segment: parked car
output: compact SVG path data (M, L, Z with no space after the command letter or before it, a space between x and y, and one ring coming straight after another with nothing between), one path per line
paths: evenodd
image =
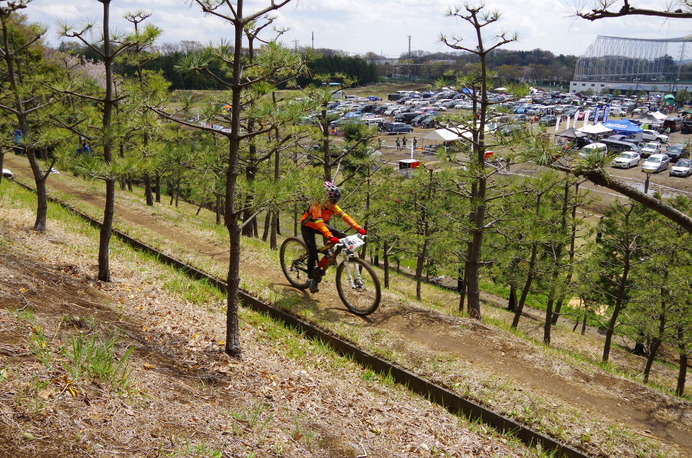
M623 168L628 169L632 167L636 167L639 163L640 159L640 155L636 152L632 151L624 151L612 161L612 167L617 168Z
M386 121L378 125L378 129L383 132L387 132L389 128L390 125L394 123L390 122L388 122Z
M374 126L378 128L381 124L385 122L383 118L379 117L371 117L369 118L365 118L364 121L366 125L370 126Z
M610 111L609 112L609 116L617 116L621 117L626 115L628 113L623 108L617 107L611 107Z
M403 121L409 123L413 126L418 126L421 121L427 117L428 117L428 115L424 113L422 113L408 121Z
M461 102L463 103L456 104L454 107L454 109L460 109L469 110L473 109L473 104L470 102Z
M618 141L627 142L635 145L639 145L640 141L632 136L628 135L618 134L614 134L616 135L611 135L605 138L608 140L614 140Z
M670 132L676 132L681 130L683 121L681 117L669 117L663 121L662 127L664 130L669 129Z
M648 173L657 173L662 171L668 168L670 160L668 156L664 154L655 154L648 157L642 165L642 171Z
M633 151L639 153L641 152L640 148L633 143L625 141L615 140L608 138L600 140L608 147L608 151L613 154L628 151Z
M692 120L683 120L682 124L681 133L684 134L692 134Z
M418 124L422 128L432 128L436 126L437 124L436 116L428 116Z
M397 113L401 111L401 107L393 106L389 106L383 111L383 115L388 116L393 116L397 114Z
M400 113L396 115L395 115L394 119L396 122L403 123L407 123L412 121L412 120L420 115L420 113L416 112L407 112L405 113Z
M605 114L603 110L599 110L598 113L598 119L595 121L603 121L604 119L604 114ZM596 114L596 113L592 111L589 115L588 121L593 121L595 120L594 118Z
M656 141L652 141L647 143L642 147L641 152L642 157L648 157L652 155L659 154L661 153L661 145L660 143Z
M670 169L669 176L673 176L686 177L692 175L692 159L684 158L678 160Z
M541 125L548 126L555 126L557 123L557 117L554 115L546 115L542 117L541 117L539 121L540 126Z
M645 141L656 141L660 143L668 143L669 139L667 135L659 133L658 131L650 129L643 129L642 134L642 139Z
M13 174L11 171L11 170L3 168L2 171L2 175L4 178L11 179L13 178Z
M690 146L686 145L682 143L677 144L669 145L666 150L666 154L670 157L671 162L677 162L681 158L685 158L689 157L690 153Z
M401 122L394 122L386 126L386 132L391 135L395 134L404 133L409 133L413 131L413 127Z
M522 125L516 124L508 124L500 127L497 131L502 136L518 136L522 133L523 129Z
M606 156L608 151L607 146L603 143L597 142L595 143L591 143L584 146L579 153L579 156L583 159L602 157Z

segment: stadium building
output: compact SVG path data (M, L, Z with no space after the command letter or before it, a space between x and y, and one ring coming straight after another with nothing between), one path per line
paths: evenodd
M663 92L674 93L680 89L686 89L692 93L692 35L680 38L662 39L657 40L603 36L598 36L596 40L578 60L575 71L574 79L570 84L570 92L581 93L589 91L595 94L600 94L618 89L624 92L632 91Z

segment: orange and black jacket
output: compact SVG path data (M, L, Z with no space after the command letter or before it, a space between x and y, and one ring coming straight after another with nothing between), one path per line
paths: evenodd
M333 215L339 216L342 220L352 228L357 230L361 227L337 205L327 201L326 203L316 202L310 206L308 210L301 217L301 224L320 231L325 238L329 238L333 235L326 224L330 220Z

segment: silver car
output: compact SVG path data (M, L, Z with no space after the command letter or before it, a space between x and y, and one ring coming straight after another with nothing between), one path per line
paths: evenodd
M668 156L664 154L655 154L650 156L646 160L642 165L642 171L648 173L657 173L668 168L669 162L670 161Z

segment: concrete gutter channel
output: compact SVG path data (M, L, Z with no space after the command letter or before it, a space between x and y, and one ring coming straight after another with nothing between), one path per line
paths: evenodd
M465 417L472 421L480 421L494 428L502 434L511 434L529 446L539 447L546 452L553 452L562 457L588 457L589 455L478 404L462 397L407 370L365 351L336 335L272 305L265 303L241 290L239 294L243 305L255 311L269 315L273 319L292 327L311 339L319 340L329 345L336 353L352 359L375 372L391 376L394 381L411 391L445 408L452 414ZM177 269L191 278L198 280L205 280L221 291L226 292L226 282L161 252L154 248L114 228L112 234L133 248L155 256L163 263ZM101 223L68 204L49 196L49 200L75 213L96 228L101 228ZM14 182L30 191L35 192L33 188L14 179Z

